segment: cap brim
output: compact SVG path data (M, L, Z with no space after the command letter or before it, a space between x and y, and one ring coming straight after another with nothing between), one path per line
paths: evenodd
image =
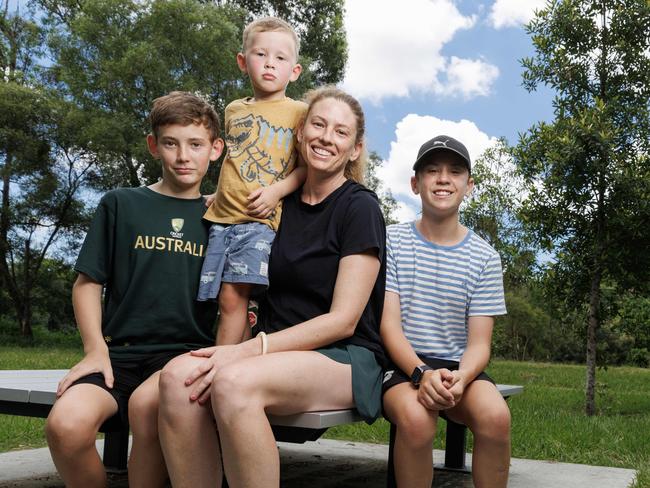
M438 152L449 152L458 156L465 164L468 170L471 171L471 165L465 155L458 151L452 148L448 147L432 147L423 153L415 162L413 166L413 170L417 171L419 167L421 167L432 154Z

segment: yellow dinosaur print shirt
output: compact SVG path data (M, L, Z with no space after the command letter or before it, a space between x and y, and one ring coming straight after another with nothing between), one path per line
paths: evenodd
M265 101L254 101L250 98L235 100L225 108L225 122L226 142L228 151L221 168L215 200L203 217L215 223L232 224L251 222L260 222L268 225L276 232L280 222L282 201L268 218L260 219L246 215L248 194L262 186L268 186L285 177L294 169L296 162L295 139L295 130L307 107L305 103L286 98L281 100Z

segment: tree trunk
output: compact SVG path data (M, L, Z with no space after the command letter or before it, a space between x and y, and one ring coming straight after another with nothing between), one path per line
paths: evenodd
M594 273L591 283L588 321L587 336L587 342L586 365L587 369L586 380L586 397L585 412L587 416L593 416L596 412L595 392L596 372L597 359L596 342L596 335L599 324L599 313L601 295L600 288L602 273L600 266L598 266Z
M33 340L32 319L31 301L27 298L21 311L21 316L18 317L19 322L21 331L21 336L30 340Z
M22 281L23 285L22 300L22 306L17 307L18 317L21 330L21 336L24 338L33 339L32 325L32 310L31 306L32 288L32 255L30 243L30 238L25 239L25 246L23 260L22 264L23 268L23 277Z

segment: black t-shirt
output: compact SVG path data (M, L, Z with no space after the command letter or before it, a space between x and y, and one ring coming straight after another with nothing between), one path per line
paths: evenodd
M105 285L102 330L111 357L130 359L145 353L191 349L214 344L214 327L216 316L216 304L208 302L196 302L196 298L203 258L207 245L208 225L201 219L205 209L203 199L181 199L162 195L145 187L113 190L105 194L99 204L75 266L76 270Z
M384 365L385 357L379 334L379 328L383 306L385 286L385 224L376 195L361 185L347 181L323 201L315 205L310 205L301 201L301 189L286 197L284 203L282 220L271 250L269 266L269 282L265 327L269 332L278 331L329 312L332 301L340 258L374 249L381 262L380 270L369 300L357 325L353 336L337 343L359 345L367 348L374 353L380 365Z

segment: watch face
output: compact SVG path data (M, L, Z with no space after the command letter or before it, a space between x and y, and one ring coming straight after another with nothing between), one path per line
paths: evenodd
M411 381L415 386L419 386L423 373L422 369L418 365L414 370L411 376Z

